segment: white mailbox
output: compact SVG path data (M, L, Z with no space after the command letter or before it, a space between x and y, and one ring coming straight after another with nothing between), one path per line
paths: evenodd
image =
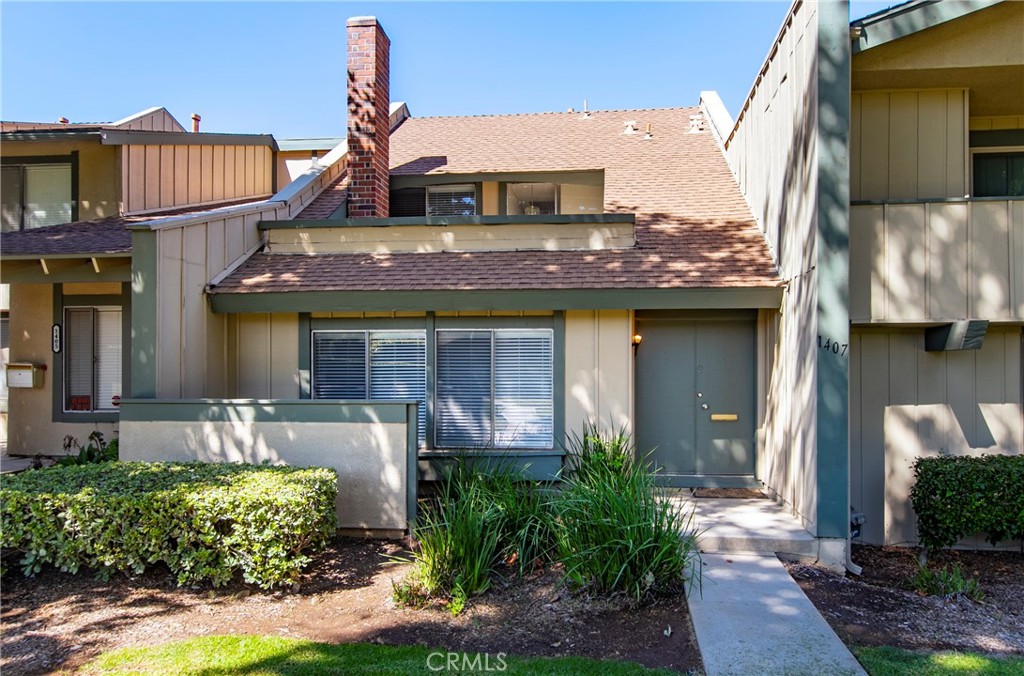
M6 365L7 380L8 388L35 388L42 387L43 383L43 375L46 369L46 365L38 365L27 363L10 363Z

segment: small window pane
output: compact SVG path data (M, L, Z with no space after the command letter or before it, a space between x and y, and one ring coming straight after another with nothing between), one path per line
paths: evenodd
M1024 196L1024 153L975 153L973 157L973 191L975 197L991 197Z
M344 332L318 331L313 333L313 398L324 399L367 399L366 380L366 332Z
M455 448L483 448L491 445L492 422L491 389L492 357L491 332L439 330L437 334L437 375L435 413L435 434L437 446Z

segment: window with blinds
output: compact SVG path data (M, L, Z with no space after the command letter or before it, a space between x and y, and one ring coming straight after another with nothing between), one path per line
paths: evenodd
M6 165L0 169L0 231L9 232L71 222L73 218L72 179L71 164L55 164Z
M473 184L459 185L434 186L427 188L427 216L472 216L476 214L476 188Z
M115 396L120 397L122 390L122 313L120 308L67 308L65 312L64 333L64 411L70 412L116 411L113 401Z
M364 399L384 401L415 400L420 402L418 409L418 435L421 441L425 440L426 352L425 331L332 331L312 332L312 396L319 399Z
M437 371L435 413L435 442L438 447L463 448L497 447L502 448L547 449L553 446L553 337L551 329L443 330L436 331Z

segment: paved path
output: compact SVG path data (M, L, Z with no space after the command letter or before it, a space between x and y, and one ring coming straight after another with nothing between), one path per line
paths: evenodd
M775 556L746 554L704 554L703 595L695 589L689 599L689 609L708 676L731 675L773 675L798 676L865 675L864 671Z

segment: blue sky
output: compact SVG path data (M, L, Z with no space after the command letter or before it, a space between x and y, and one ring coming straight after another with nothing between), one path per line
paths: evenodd
M344 66L345 18L371 14L379 18L391 39L391 99L407 101L414 116L514 113L580 109L585 97L593 110L696 105L701 89L716 89L735 116L788 8L789 2L764 2L548 3L313 2L27 3L3 0L0 9L2 26L2 83L0 119L53 121L64 115L75 122L110 121L152 106L166 106L186 127L191 112L203 115L202 131L272 133L279 138L343 135L345 122ZM884 2L855 2L850 13L857 18L890 5Z

